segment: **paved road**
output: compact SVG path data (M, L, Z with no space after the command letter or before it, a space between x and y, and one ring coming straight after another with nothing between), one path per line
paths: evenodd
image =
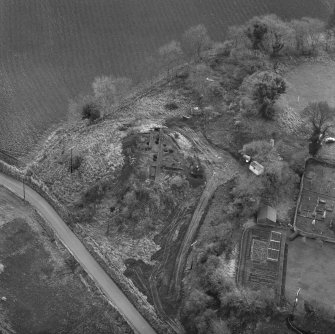
M155 334L155 331L136 309L127 298L96 261L80 241L59 216L53 208L40 195L26 185L26 200L39 211L41 215L51 226L57 234L59 238L62 242L71 252L84 269L90 276L111 302L127 320L132 327L135 333L148 334ZM14 193L21 197L23 196L22 183L12 178L0 173L0 184L4 186Z

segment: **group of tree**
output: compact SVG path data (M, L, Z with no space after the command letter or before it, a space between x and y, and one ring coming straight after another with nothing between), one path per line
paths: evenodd
M254 103L252 106L254 110L260 114L263 118L268 119L273 119L275 115L274 105L280 96L282 94L286 92L286 83L284 79L278 74L272 71L259 71L247 77L243 82L242 89L249 97Z
M264 16L254 17L245 24L237 27L232 27L229 29L228 38L232 40L234 48L247 48L265 53L271 57L277 57L283 55L313 55L321 48L328 48L329 42L325 38L326 24L320 20L306 17L289 21L284 21L275 15L266 15Z
M173 40L163 45L157 49L152 56L148 57L145 63L145 71L153 72L154 76L165 72L168 76L171 74L171 70L175 68L179 65L191 62L198 62L201 58L202 53L206 50L210 49L213 43L208 33L206 27L202 24L190 28L184 32L179 41ZM151 67L148 69L148 65Z
M183 304L182 318L188 333L208 334L231 333L244 333L247 328L254 329L267 317L273 316L276 312L274 298L274 291L271 289L252 290L248 288L236 288L236 284L233 279L228 277L225 273L224 264L220 261L220 257L215 254L203 253L196 261L195 265L196 278L192 288L187 291Z
M92 88L93 94L81 95L71 101L69 107L69 115L68 117L69 121L76 121L79 119L88 120L90 125L91 124L100 119L102 116L110 114L115 110L125 96L126 97L132 90L133 84L131 79L124 77L102 76L95 78L92 84Z
M261 203L265 203L274 206L286 199L293 197L300 179L295 170L291 168L290 164L281 157L278 152L278 148L281 144L279 140L275 146L266 140L255 140L243 146L243 153L248 155L264 166L264 172L260 176L256 176L249 171L239 174L231 191L231 196L232 200L228 208L228 212L232 217L247 218L256 213Z
M140 78L145 79L156 76L160 73L170 75L173 69L182 64L189 62L197 64L207 50L214 48L217 53L222 52L227 55L245 50L249 50L261 53L271 57L290 55L312 55L322 48L328 50L335 40L335 9L327 23L317 19L304 17L304 18L287 21L281 19L275 15L258 16L251 19L243 25L230 27L227 34L227 40L223 43L214 43L210 37L206 28L202 23L186 30L179 40L173 40L161 46L143 62ZM82 119L88 119L92 122L110 111L132 90L133 84L130 79L122 77L100 76L95 79L92 85L93 93L89 102L99 106L99 117L97 111L87 113L87 110L82 112ZM274 79L269 84L259 83L257 97L260 107L260 113L270 119L273 115L273 104L280 92L285 90L284 83ZM202 86L199 90L218 92L217 87L209 87ZM76 102L72 102L69 110L78 109ZM87 104L80 108L87 108ZM273 84L276 86L274 90Z

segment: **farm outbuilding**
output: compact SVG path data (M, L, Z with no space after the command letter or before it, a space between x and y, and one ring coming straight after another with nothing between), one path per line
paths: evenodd
M257 224L263 225L267 225L276 224L277 215L275 209L269 206L264 206L260 208L257 214Z
M256 161L252 161L249 166L249 170L253 172L256 176L261 175L264 171L264 166L263 166L259 163Z

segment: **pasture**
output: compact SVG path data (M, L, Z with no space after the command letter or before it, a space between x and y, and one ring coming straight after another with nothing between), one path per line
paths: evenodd
M99 294L87 276L70 256L66 249L53 239L52 233L35 210L4 188L0 187L0 293L0 297L6 297L0 301L0 332L4 334L69 333L73 334L86 333L132 333L130 328L116 310L111 307Z
M2 46L0 52L0 107L2 119L0 125L0 148L19 156L27 152L49 127L65 118L69 100L81 92L87 93L95 76L103 75L127 76L139 81L145 74L143 65L147 56L153 53L159 46L179 37L190 26L202 23L206 25L212 38L216 40L223 40L227 26L241 23L252 16L267 13L275 13L285 18L308 16L326 18L330 9L326 1L316 0L289 0L280 2L273 0L182 0L145 0L141 1L121 0L70 0L55 1L51 0L10 1L0 1L1 24L0 37Z
M299 237L293 241L288 243L288 254L286 278L286 297L288 301L293 302L298 288L301 288L299 308L303 309L303 300L311 301L316 300L321 304L329 308L333 311L335 310L335 292L334 288L335 282L335 266L334 262L335 250L335 245L328 243L322 244L312 239L307 239Z
M335 97L333 88L335 83L335 67L333 61L325 62L319 61L321 62L309 62L303 63L287 73L285 77L287 81L288 85L287 93L282 95L276 104L282 109L279 118L279 122L283 128L287 130L288 132L297 130L301 123L300 112L306 107L309 102L326 101L332 106L335 106Z

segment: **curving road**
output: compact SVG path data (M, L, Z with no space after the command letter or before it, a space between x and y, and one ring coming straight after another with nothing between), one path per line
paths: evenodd
M132 327L135 333L146 334L156 334L154 330L133 305L92 256L76 236L69 228L47 201L31 188L25 185L26 201L36 208L40 214L50 225L56 233L59 238L94 281L98 287L102 290L105 295L117 309L125 318ZM23 195L22 183L0 172L0 184L2 185L20 197L24 196Z

